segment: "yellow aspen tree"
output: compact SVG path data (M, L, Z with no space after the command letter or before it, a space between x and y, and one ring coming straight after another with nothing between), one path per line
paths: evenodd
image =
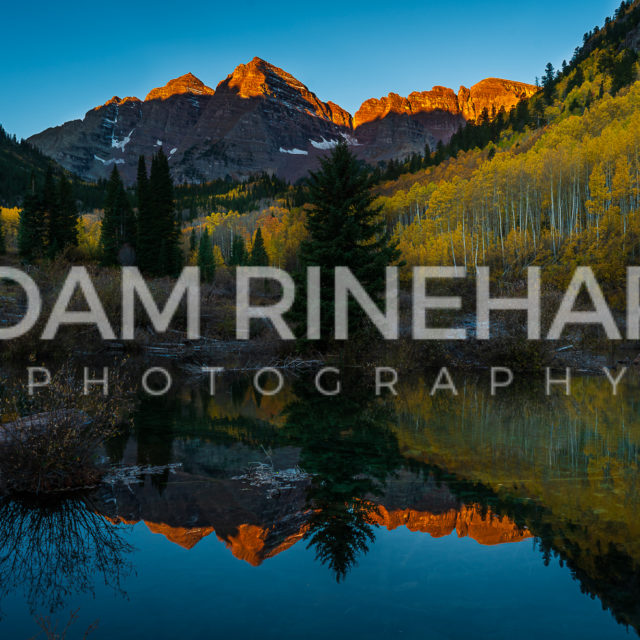
M585 202L588 213L595 219L596 225L596 235L598 241L599 239L599 225L600 217L604 214L607 202L610 194L606 184L606 179L602 163L597 163L592 170L589 180L589 189L590 199Z

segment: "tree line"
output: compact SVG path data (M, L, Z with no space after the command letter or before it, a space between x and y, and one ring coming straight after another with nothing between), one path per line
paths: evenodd
M120 264L135 264L144 272L157 277L178 275L184 260L180 244L181 235L180 222L175 206L174 189L167 158L160 149L152 158L150 172L148 172L144 156L139 157L135 190L135 209L132 205L116 166L112 171L107 187L100 240L101 260L104 266Z
M52 258L69 248L78 245L78 213L71 183L63 173L57 180L53 174L53 169L49 167L42 185L38 187L35 177L32 177L32 185L29 193L25 196L19 221L18 234L18 250L21 257L29 262L44 257Z

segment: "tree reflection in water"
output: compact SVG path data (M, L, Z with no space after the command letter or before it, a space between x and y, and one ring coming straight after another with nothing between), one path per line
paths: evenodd
M402 464L396 437L391 429L393 414L387 405L375 398L373 391L354 377L343 381L343 391L340 395L329 397L319 394L309 380L301 380L294 385L295 400L287 407L285 432L292 442L301 447L300 466L314 478L308 494L308 501L312 513L305 536L309 547L315 547L316 558L332 570L339 583L357 563L358 556L368 552L370 543L375 540L374 523L371 516L378 509L370 498L381 495L386 479Z
M72 595L83 593L94 593L95 578L100 576L106 584L124 596L120 581L131 573L132 565L124 556L134 550L123 538L121 530L102 517L93 506L90 498L84 496L64 499L44 504L0 498L0 618L2 601L10 593L22 590L31 612L42 609L51 613L63 607Z

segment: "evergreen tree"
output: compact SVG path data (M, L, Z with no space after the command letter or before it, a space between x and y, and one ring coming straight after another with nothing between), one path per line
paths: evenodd
M543 121L545 112L543 101L539 100L534 100L534 106L535 124L539 127Z
M545 68L545 73L542 79L543 93L546 102L549 104L552 102L554 89L555 79L555 71L553 66L551 62L548 62Z
M61 215L60 206L56 184L51 167L49 166L46 173L45 180L41 195L41 201L44 212L45 222L45 236L44 240L46 248L46 253L51 257L55 256L63 247L60 242L58 234L61 224Z
M385 288L385 267L397 260L400 254L395 245L390 244L386 235L384 223L380 218L380 208L373 208L374 196L371 192L371 178L344 142L335 147L330 156L321 160L320 171L309 173L309 201L313 208L308 212L305 224L309 237L301 244L300 255L302 267L321 266L321 280L324 284L320 289L321 311L321 335L326 339L332 334L334 305L333 288L334 268L338 266L348 267L373 299L379 301ZM360 312L355 305L350 310L350 328L358 325L356 317ZM299 283L302 289L306 289L306 278L303 273ZM298 299L307 299L305 294Z
M250 255L249 262L250 266L269 266L269 261L265 247L260 226L256 231Z
M520 99L516 106L511 112L509 116L509 119L512 124L514 131L523 131L529 122L529 108L528 101Z
M45 212L42 201L42 194L36 189L35 178L32 174L31 181L31 192L25 196L22 210L19 217L18 238L18 247L19 255L25 260L29 262L43 256L45 247L46 233L46 225Z
M313 475L314 481L307 492L307 506L312 513L304 537L309 547L315 550L317 559L329 568L338 582L344 580L375 539L375 516L379 510L370 498L383 495L388 478L403 464L397 439L392 429L392 415L388 407L375 401L375 395L357 372L345 373L343 392L331 398L318 393L310 379L302 378L293 383L294 399L285 409L283 431L291 442L300 448L300 463ZM332 443L331 451L326 447L329 439Z
M56 238L56 242L61 249L71 246L78 246L78 213L71 183L64 174L62 175L58 185L58 200L59 210L58 227L53 231Z
M489 113L487 107L484 107L481 112L479 116L476 124L480 126L485 125L490 121Z
M566 93L568 94L572 89L576 87L580 87L584 82L584 73L581 66L578 66L573 74L569 79L567 85Z
M622 88L632 83L635 79L635 64L638 57L636 53L626 48L615 60L612 70L612 79L611 94L614 95Z
M176 213L173 185L167 158L161 148L154 157L152 163L149 181L149 200L155 221L153 236L156 240L155 253L156 257L150 269L151 273L160 276L177 274L182 266L182 257L180 247L180 228Z
M119 252L124 244L135 245L135 220L129 200L117 168L114 166L108 183L105 201L100 242L103 265L117 265Z
M231 254L228 262L229 266L243 266L247 264L247 254L243 238L238 234L236 234L233 240L231 250Z
M215 274L215 263L213 251L212 239L208 230L206 230L201 234L198 249L198 257L197 261L200 272L201 279L207 282L212 282Z
M139 156L136 187L137 213L137 236L136 240L137 264L142 271L149 272L154 272L157 264L158 238L154 213L151 202L149 181L144 156Z
M424 153L422 166L425 168L432 166L432 159L431 150L428 143L426 143Z
M418 154L414 152L411 157L409 165L409 169L411 173L417 172L421 168L422 162L422 157Z
M196 251L198 247L198 240L196 232L195 227L193 227L190 235L189 246L189 251L192 256Z

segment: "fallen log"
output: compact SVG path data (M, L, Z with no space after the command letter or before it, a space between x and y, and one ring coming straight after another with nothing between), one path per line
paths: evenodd
M79 429L86 427L91 423L91 419L85 412L75 409L65 409L56 411L39 413L19 418L11 422L5 423L0 423L0 444L6 444L16 440L24 442L31 436L41 434L47 430L62 423L73 424Z

